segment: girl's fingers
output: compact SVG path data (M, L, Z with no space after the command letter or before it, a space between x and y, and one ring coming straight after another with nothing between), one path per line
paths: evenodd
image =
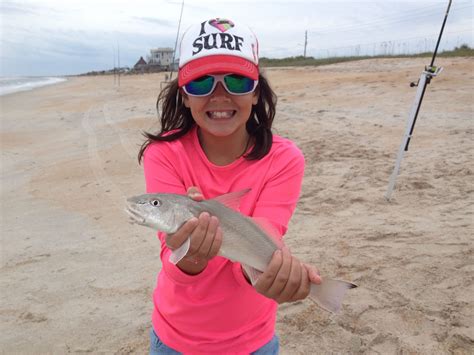
M291 270L292 258L291 254L290 254L288 249L285 246L281 251L282 260L281 265L279 269L277 274L275 275L274 280L267 293L268 297L275 299L279 302L281 298L279 297L285 288L289 278Z
M204 236L203 235L203 240L198 250L193 256L197 258L209 259L209 254L215 238L218 226L218 221L217 217L213 216L209 218L208 223L207 230Z
M204 199L204 197L198 187L194 186L187 188L187 195L192 199L196 201L203 201Z
M181 226L176 233L172 234L168 234L166 237L166 244L169 249L174 250L180 247L189 237L192 234L199 222L197 218L193 217Z
M255 285L255 289L260 293L268 297L267 293L269 289L270 289L281 266L283 258L281 249L274 252L271 260L264 273L259 277L257 282Z
M309 294L310 288L310 283L308 273L304 264L300 263L301 277L299 288L297 290L290 300L290 302L296 301L299 300L306 298Z
M265 272L259 278L255 286L257 291L267 297L273 299L279 303L292 302L306 298L309 295L311 283L320 283L321 279L316 269L301 262L290 254L289 250L286 247L275 252Z
M319 273L319 270L307 264L303 264L303 265L306 269L307 270L309 279L311 283L320 284L321 284L322 280L322 278Z
M292 300L299 289L301 284L301 278L302 268L301 264L297 259L292 257L291 260L291 265L289 274L285 285L277 299L279 303L286 302Z
M209 224L210 216L206 211L200 214L196 228L192 231L191 238L191 242L189 250L186 256L193 256L198 253L201 246L205 239Z

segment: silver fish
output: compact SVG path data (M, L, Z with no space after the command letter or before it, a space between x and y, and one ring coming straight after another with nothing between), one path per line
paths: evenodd
M146 194L132 197L127 200L126 211L130 216L133 223L150 227L156 230L169 234L175 233L186 221L193 217L198 217L203 211L218 218L223 234L223 239L219 254L224 257L233 261L240 262L254 285L258 277L266 268L275 251L283 247L283 242L271 237L266 228L256 221L237 212L240 200L249 190L242 191L226 194L213 199L198 202L184 195L162 193L158 194ZM325 310L336 313L340 308L346 291L357 286L349 282L324 278L320 285L311 284L309 297ZM176 264L185 256L189 249L190 243L189 238L181 247L173 251L169 261Z

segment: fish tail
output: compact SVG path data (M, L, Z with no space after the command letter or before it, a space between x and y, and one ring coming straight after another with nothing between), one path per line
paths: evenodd
M328 311L333 313L337 313L341 307L343 298L345 294L349 289L357 287L357 285L349 282L337 280L327 279L325 277L319 285L315 284L311 284L310 292L309 297L315 302L322 308Z

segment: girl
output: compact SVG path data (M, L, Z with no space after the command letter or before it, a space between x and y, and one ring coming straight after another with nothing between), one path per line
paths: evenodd
M276 97L258 66L258 42L252 31L245 26L225 19L212 19L193 26L186 31L181 42L178 79L171 82L158 98L157 106L161 106L161 131L155 135L147 133L148 138L140 150L139 161L143 160L147 193L163 192L185 194L197 200L208 199L227 193L252 188L241 200L240 212L248 216L264 218L271 224L280 238L284 235L298 199L304 171L304 158L299 149L290 141L272 134L271 128L275 112ZM173 235L160 234L162 267L154 294L150 353L222 354L226 353L249 354L278 354L278 339L275 334L275 322L278 303L290 302L305 298L308 294L310 282L321 283L317 271L293 257L287 249L275 252L266 272L261 275L254 287L250 284L239 263L232 262L217 255L223 238L218 219L203 212L198 218L192 218ZM171 252L182 245L189 237L192 243L187 255L175 265L169 262Z

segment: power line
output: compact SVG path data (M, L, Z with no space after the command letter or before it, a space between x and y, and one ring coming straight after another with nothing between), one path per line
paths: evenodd
M340 33L341 32L347 32L357 30L362 30L367 28L371 28L382 25L384 26L411 21L427 17L432 17L440 14L440 8L429 10L427 12L426 7L421 9L413 11L409 13L399 17L392 17L379 18L376 20L362 23L355 25L345 25L334 27L326 27L314 29L309 31L319 35L326 34L334 32ZM462 7L458 7L454 10L463 10L471 7L474 5L470 4ZM418 11L423 11L419 14Z
M425 35L414 37L404 38L400 39L379 41L377 42L364 43L348 46L333 47L329 48L318 49L314 48L309 48L312 50L324 51L329 50L334 50L338 49L351 48L357 46L367 46L376 44L400 42L413 40L420 39L425 39L435 37L439 34L431 34L429 35ZM445 32L445 34L456 34L472 32L472 29L466 29L464 30L452 32Z
M425 17L438 15L441 12L439 7L429 10L425 7L419 9L411 11L400 16L395 17L391 16L379 18L373 21L366 22L355 25L350 24L343 26L338 25L337 27L325 27L312 30L317 32L321 33L337 31L362 27L381 24L393 23L404 22L407 20L416 19ZM468 5L463 7L456 8L456 10L461 10L467 8L472 7L472 3Z

